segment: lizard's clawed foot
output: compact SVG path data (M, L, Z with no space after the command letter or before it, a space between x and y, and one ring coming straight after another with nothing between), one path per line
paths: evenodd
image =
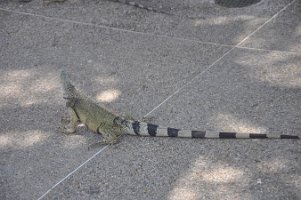
M56 131L62 133L67 134L71 134L76 132L76 129L74 128L70 128L63 125L59 126L56 128Z
M112 138L108 139L108 138L102 140L102 144L103 143L107 145L113 145L118 143L119 142L119 138L117 136L116 138Z
M118 143L120 141L118 140L111 140L107 141L105 140L101 140L103 141L99 141L94 143L90 143L88 147L88 150L90 150L94 148L99 147L103 145L113 145Z
M91 143L88 145L88 150L90 150L94 148L99 147L103 145L105 145L107 144L102 141L97 141L99 142Z

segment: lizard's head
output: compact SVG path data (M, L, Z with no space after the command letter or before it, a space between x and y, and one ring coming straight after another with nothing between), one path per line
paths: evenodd
M77 92L75 87L71 82L69 78L69 77L65 71L62 71L61 76L62 83L64 92L63 97L67 101L66 104L67 107L73 107L75 103L76 99L76 96Z
M69 107L73 107L75 105L76 97L76 93L75 89L76 90L74 86L72 85L68 85L66 89L64 89L64 92L63 97L66 101L66 106Z

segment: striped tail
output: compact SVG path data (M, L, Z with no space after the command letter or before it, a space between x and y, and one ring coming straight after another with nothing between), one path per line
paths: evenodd
M228 132L208 131L204 131L192 130L172 128L166 127L162 127L158 125L136 121L128 120L124 120L119 118L114 121L120 125L124 128L127 134L132 135L144 136L163 137L179 137L186 138L215 139L219 138L232 139L300 139L299 136L289 135L271 135L256 133L244 133Z

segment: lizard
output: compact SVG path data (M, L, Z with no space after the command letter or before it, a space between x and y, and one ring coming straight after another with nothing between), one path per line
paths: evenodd
M129 135L161 137L171 137L194 138L204 139L208 138L243 139L266 139L270 138L275 139L301 139L296 135L287 135L283 134L279 135L271 135L259 133L248 133L250 134L231 132L205 131L195 130L190 130L166 127L150 123L124 118L107 109L102 105L86 95L77 90L71 81L69 76L65 71L61 71L61 80L64 92L64 99L66 100L67 114L69 115L62 118L62 125L59 129L65 133L74 133L78 124L82 123L91 131L101 134L103 137L102 144L110 144L110 145L118 143L120 136L125 133Z

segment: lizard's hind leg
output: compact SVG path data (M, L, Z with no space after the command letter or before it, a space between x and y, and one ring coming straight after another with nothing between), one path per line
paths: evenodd
M76 129L80 122L77 116L77 115L73 109L68 107L67 110L67 111L64 115L61 120L61 124L59 128L58 129L60 132L70 134L70 133L74 133L76 130Z
M100 133L101 134L103 138L102 142L103 144L107 144L111 145L115 144L119 142L119 139L122 134L120 127L119 127L115 125L107 124L103 123L98 129L98 133Z
M119 141L119 137L121 136L116 136L109 133L101 133L101 134L103 138L102 140L94 143L89 144L89 149L103 145L113 145L118 143Z
M111 145L115 144L119 142L119 139L120 135L116 135L113 131L105 131L107 132L103 132L102 135L103 138L102 143Z

